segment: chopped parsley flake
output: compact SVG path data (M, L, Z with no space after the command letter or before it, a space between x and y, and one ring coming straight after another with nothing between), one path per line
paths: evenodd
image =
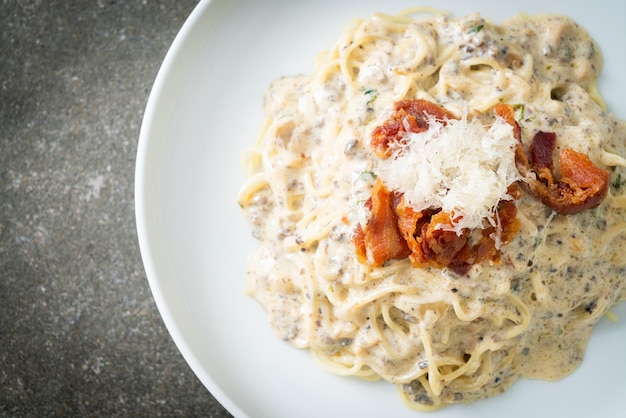
M473 26L472 26L469 31L470 34L474 34L479 32L483 29L484 25L482 24L478 24Z
M377 90L363 87L362 86L361 90L365 96L368 96L368 100L365 104L369 106L372 103L377 99Z
M375 179L377 178L376 174L372 171L367 170L360 173L359 178L361 180L366 181L370 180Z
M523 104L516 104L512 106L515 112L517 112L518 116L517 120L520 121L524 119L525 109L525 105Z
M622 179L621 173L618 173L617 175L611 184L611 186L615 189L620 189L625 183L626 185L626 179Z

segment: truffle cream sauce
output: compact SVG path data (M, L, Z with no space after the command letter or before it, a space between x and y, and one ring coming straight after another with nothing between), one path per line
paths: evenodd
M249 293L262 304L277 335L297 347L341 357L356 358L384 379L401 385L410 398L422 404L450 403L485 398L501 392L520 377L559 379L571 373L582 360L593 327L613 305L626 298L626 206L625 187L626 125L603 108L594 84L603 64L599 47L579 25L564 16L516 16L496 26L476 14L458 18L434 17L416 21L395 32L377 16L358 22L339 39L336 49L321 57L315 75L284 77L270 84L263 105L270 121L258 146L259 169L265 182L252 190L242 208L260 245L249 264ZM557 148L568 146L588 155L592 161L611 172L609 195L595 208L573 215L558 215L527 194L518 203L521 230L502 250L502 264L476 264L465 278L437 268L414 269L408 261L393 261L377 272L357 262L351 238L356 222L366 223L369 215L366 205L379 164L368 146L371 131L388 117L396 100L423 96L460 116L467 110L470 117L493 123L493 105L502 102L514 105L525 147L538 130L558 134ZM441 383L438 401L416 383L419 370L430 367L427 358L452 358L468 361L469 352L483 357L472 372L475 377L484 371L484 380L468 386ZM326 69L336 65L342 53L352 48L360 64L349 81L344 72ZM391 314L402 329L394 334L372 305L393 297ZM370 44L353 47L355 36L375 38ZM440 352L424 353L424 337ZM411 82L406 75L421 74Z

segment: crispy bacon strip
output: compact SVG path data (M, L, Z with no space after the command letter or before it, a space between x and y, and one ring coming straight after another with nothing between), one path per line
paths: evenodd
M453 114L442 107L427 100L416 99L414 100L403 100L395 103L393 115L381 125L375 128L371 135L371 146L378 157L383 158L389 158L392 153L392 149L391 145L401 141L404 135L408 132L418 133L428 129L429 114L444 123L448 120L457 118Z
M537 181L532 190L535 194L544 204L560 214L574 214L595 207L601 203L607 193L610 179L609 172L595 165L586 154L578 152L570 148L564 148L559 153L561 172L561 180L544 183Z
M357 249L357 258L363 263L377 268L389 259L404 259L409 255L410 251L406 242L402 237L398 228L398 219L395 209L395 203L392 195L379 179L374 186L371 197L371 218L364 231L359 224L353 236L353 241Z
M469 232L465 229L460 236L454 231L444 229L447 227L452 227L452 221L449 214L440 210L432 216L428 225L422 226L422 250L427 259L433 261L435 265L444 266L448 266L454 261L458 254L468 243Z
M523 176L528 176L530 164L522 143L521 127L515 118L515 113L513 107L508 104L500 103L494 106L494 113L498 116L504 119L507 123L513 127L513 131L514 137L517 141L515 153L515 158L516 166L522 175Z
M425 264L427 260L423 253L422 240L423 227L428 226L432 215L432 211L425 210L417 212L410 206L406 204L402 198L400 203L396 208L396 213L398 216L398 227L411 252L409 256L414 265L418 265Z
M596 206L603 200L607 193L610 179L609 172L595 165L586 154L578 152L570 148L564 148L558 154L561 176L560 180L556 180L553 157L556 146L557 138L555 133L538 131L535 135L529 148L530 160L526 154L521 143L521 129L514 117L513 108L507 104L498 104L495 108L496 114L502 117L513 127L515 135L519 142L516 151L516 165L522 175L527 176L533 171L538 179L529 181L524 185L532 195L551 209L561 214L574 214Z
M517 207L514 201L502 201L498 207L497 216L500 223L500 240L503 245L507 243L520 231L521 223L517 216ZM499 260L500 254L493 237L497 232L496 227L492 226L482 230L482 236L479 242L474 246L473 251L474 256L473 263L477 263L486 260L491 260L495 261Z
M556 134L552 132L547 132L539 131L534 137L529 149L530 153L530 161L534 169L546 168L551 169L553 165L553 153L556 147Z
M515 113L513 107L508 104L500 103L495 105L494 109L494 113L498 116L504 119L507 123L513 127L514 138L521 142L521 127L515 118Z
M398 216L398 226L411 251L409 258L414 266L422 266L431 265L442 267L449 265L463 248L467 245L468 237L467 231L459 236L456 232L440 228L440 226L452 226L450 215L440 210L430 210L426 209L420 212L416 212L402 200L395 210Z

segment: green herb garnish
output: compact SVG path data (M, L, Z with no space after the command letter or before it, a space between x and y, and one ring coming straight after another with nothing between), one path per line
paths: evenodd
M368 97L368 101L365 103L369 106L372 103L377 99L377 90L375 89L370 89L363 87L361 89L364 95Z
M474 34L480 32L484 27L484 25L482 24L478 24L473 26L472 26L469 31L470 34Z
M367 170L369 171L364 171L360 173L359 178L360 180L365 181L372 180L377 178L376 174L372 171Z
M519 115L517 119L519 121L523 120L524 119L525 109L525 105L523 104L514 104L512 106L515 112L517 112Z
M617 175L611 184L612 187L617 190L618 189L620 189L625 183L626 185L626 179L622 179L621 173L618 173Z

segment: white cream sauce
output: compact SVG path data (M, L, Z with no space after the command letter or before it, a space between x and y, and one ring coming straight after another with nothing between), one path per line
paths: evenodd
M334 363L374 372L391 382L402 384L412 403L428 405L470 401L498 394L520 377L560 379L580 365L592 328L610 307L626 298L626 172L623 166L610 166L626 156L626 124L599 106L594 84L603 63L598 46L580 26L564 16L517 16L496 26L476 14L455 19L438 16L408 24L379 15L351 24L333 49L321 58L317 72L311 76L283 77L269 87L264 102L269 124L257 147L260 163L240 202L260 246L249 264L249 291L265 308L277 335L297 347L307 348ZM408 261L394 261L373 270L357 262L350 238L357 223L366 224L370 214L364 203L368 198L380 163L369 148L370 131L389 117L395 101L407 98L426 98L461 116L466 106L470 117L493 124L493 106L501 101L515 106L526 146L538 130L558 133L558 147L568 146L587 154L593 162L610 170L612 183L607 198L596 208L573 215L556 215L530 195L518 202L521 230L503 250L502 265L476 265L465 278L441 270L413 268ZM457 379L446 380L446 360L466 364L467 372ZM430 394L415 378L428 372Z

